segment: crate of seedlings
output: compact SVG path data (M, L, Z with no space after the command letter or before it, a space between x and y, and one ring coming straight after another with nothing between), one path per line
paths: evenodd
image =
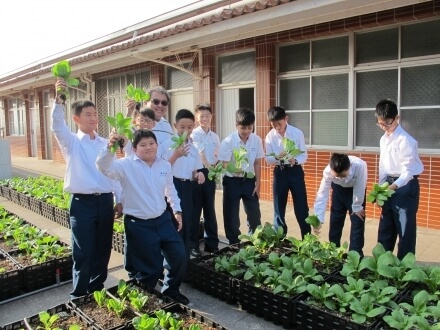
M23 283L23 274L22 270L18 264L11 259L6 255L0 253L0 301L6 300L13 297L20 295L22 291Z

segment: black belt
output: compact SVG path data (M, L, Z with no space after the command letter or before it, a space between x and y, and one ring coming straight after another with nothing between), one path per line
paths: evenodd
M387 176L386 179L386 181L390 183L390 184L395 182L395 181L399 179L400 175L399 177L390 176ZM420 176L418 175L413 175L413 178L417 178Z
M74 193L73 196L84 197L92 197L107 196L114 193L109 192L111 193L105 193L95 192L97 193L86 194Z
M189 181L193 181L191 179L187 179L175 177L173 177L174 179L180 181L184 182Z
M135 217L131 215L126 214L125 217L128 219L132 219L138 221L144 221L153 220L157 220L160 216L155 218L145 219Z

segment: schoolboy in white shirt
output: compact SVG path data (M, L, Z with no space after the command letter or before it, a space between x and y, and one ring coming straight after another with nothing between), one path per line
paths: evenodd
M212 131L211 126L212 114L210 104L198 104L195 109L195 115L199 126L193 130L191 136L193 143L199 151L204 168L201 170L205 177L205 182L201 185L197 184L193 184L194 208L194 219L191 231L191 238L192 246L191 255L198 258L201 254L199 248L199 241L198 239L200 218L203 210L204 227L204 251L211 253L217 251L219 242L218 235L218 228L215 207L216 181L208 179L209 167L218 163L218 153L220 145L220 141L218 135Z
M51 128L57 140L67 165L64 181L64 190L72 195L69 213L72 238L73 276L73 290L70 294L71 298L79 297L103 289L108 273L108 264L111 253L114 217L119 218L122 214L122 207L120 200L121 189L119 183L104 176L96 169L95 162L100 149L106 146L108 141L97 134L98 114L94 103L88 100L75 102L72 106L74 113L73 119L78 126L78 133L71 132L64 119L64 102L58 93L53 106ZM54 89L66 88L66 83L62 78L58 78ZM117 204L114 209L114 196Z
M358 157L338 153L334 153L331 157L330 162L323 171L323 177L316 198L314 205L314 211L321 223L324 223L324 218L331 187L332 193L330 216L329 241L335 243L339 248L346 216L348 211L351 220L350 241L349 250L357 251L363 258L364 235L365 229L365 196L367 180L367 163ZM312 230L319 235L321 226Z
M181 294L179 289L187 266L183 242L177 231L182 230L182 222L180 202L172 180L172 172L170 164L157 156L157 142L154 133L149 130L138 130L134 133L133 144L134 156L115 160L109 149L120 137L116 134L112 134L107 148L102 150L96 162L97 168L105 175L121 182L122 188L122 203L124 207L124 221L127 252L130 256L131 265L137 271L136 280L148 286L154 288L164 268L167 270L165 276L161 292L183 304L189 304L188 298ZM178 224L176 231L170 214L166 209L165 195L168 199ZM165 266L162 264L165 257Z
M223 213L225 232L230 244L234 244L239 243L240 227L240 220L239 216L240 200L242 200L247 217L248 233L254 232L257 226L261 225L261 214L259 201L259 197L261 178L261 161L264 156L264 153L261 138L252 132L254 127L255 120L255 116L252 110L245 108L240 108L236 113L236 126L237 130L224 139L220 145L219 155L218 159L223 162L223 166L226 168L229 162L234 163L233 150L242 147L246 148L248 162L242 162L242 173L231 173L227 172L223 178ZM256 175L252 178L245 177L243 172L250 172Z
M282 227L286 236L288 229L285 218L286 208L289 190L292 194L295 216L300 228L302 239L307 234L311 232L311 227L305 221L309 214L304 173L303 166L308 158L303 132L299 129L288 124L288 118L284 108L276 106L269 109L267 113L268 119L273 129L266 135L266 155L273 154L277 156L266 156L266 162L270 165L275 165L273 173L273 193L274 215L274 224L275 228ZM287 138L295 142L296 148L304 152L290 159L288 163L284 164L281 163L285 155L284 147L282 142L283 138Z
M417 230L417 223L416 216L419 204L420 188L418 178L425 168L418 154L418 142L399 125L399 116L397 106L392 100L382 100L377 104L375 113L376 123L385 133L380 140L379 183L389 182L389 188L396 192L383 204L378 232L378 242L382 244L387 251L393 251L398 237L399 237L397 257L402 260L407 253L415 253Z
M190 256L191 244L190 234L193 218L193 186L192 181L196 181L200 184L204 183L205 179L204 175L201 171L203 167L200 155L196 147L191 143L190 136L195 125L195 118L193 113L186 109L181 109L176 113L175 120L175 127L177 131L177 137L183 135L185 131L188 134L186 140L182 146L173 150L171 147L174 142L170 139L163 142L160 146L160 156L171 163L173 175L173 181L179 197L181 201L181 205L183 214L183 228L181 232L187 253L188 260Z

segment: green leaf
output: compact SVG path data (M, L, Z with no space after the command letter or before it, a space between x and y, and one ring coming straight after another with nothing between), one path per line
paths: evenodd
M62 60L54 65L51 70L53 75L64 79L67 81L68 81L71 73L71 68L69 62L66 60Z
M106 116L106 119L107 121L111 126L112 127L116 128L116 119L110 116Z
M69 87L70 86L78 86L80 82L79 80L74 78L70 78L67 83Z

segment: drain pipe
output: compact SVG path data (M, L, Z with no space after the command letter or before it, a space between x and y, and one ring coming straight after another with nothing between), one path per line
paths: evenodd
M72 282L72 280L67 280L69 281L60 282L56 284L46 287L30 292L8 299L9 300L0 301L0 305L6 304L32 295L48 290L59 287Z

